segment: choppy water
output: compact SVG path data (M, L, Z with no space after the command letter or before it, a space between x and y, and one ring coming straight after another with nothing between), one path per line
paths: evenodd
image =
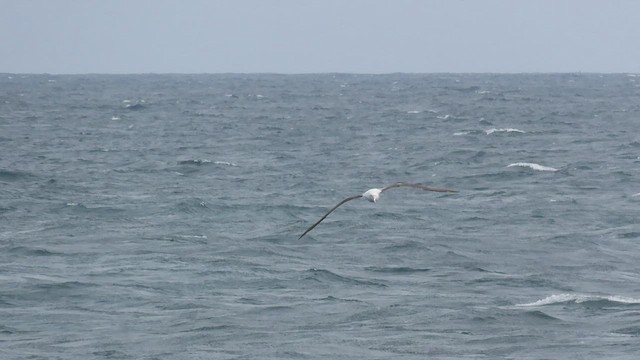
M568 359L638 359L640 352L640 78L631 74L499 75L196 75L66 76L2 74L0 82L0 359L457 359L461 358ZM389 190L376 205L362 200L346 203L300 241L298 236L342 198L400 180L460 190L455 194L426 193L410 189Z

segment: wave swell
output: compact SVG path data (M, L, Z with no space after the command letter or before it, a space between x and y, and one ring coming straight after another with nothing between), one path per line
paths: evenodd
M553 305L575 303L575 304L592 303L607 303L611 305L633 305L640 304L640 299L614 295L612 296L584 295L586 294L569 294L565 293L563 294L555 294L531 303L519 304L515 306L522 307L532 307Z
M497 132L516 133L525 133L525 131L515 128L499 128L501 129L495 128L491 128L493 129L488 129L484 131L486 135L489 135Z
M508 165L507 167L523 167L538 171L549 171L553 172L558 171L558 169L551 167L541 165L536 163L518 162L517 163L513 163Z

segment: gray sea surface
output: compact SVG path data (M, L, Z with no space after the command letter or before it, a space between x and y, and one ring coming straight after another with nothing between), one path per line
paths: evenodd
M640 74L536 74L242 75L46 75L0 74L0 359L640 359ZM298 236L343 198L400 181L457 189L459 193L437 193L408 188L389 189L375 205L362 199L344 204L301 240Z

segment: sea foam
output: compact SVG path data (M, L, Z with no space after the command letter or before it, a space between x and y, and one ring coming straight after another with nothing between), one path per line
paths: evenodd
M509 167L527 167L533 170L542 171L558 171L558 169L551 167L545 166L538 164L534 163L518 162L517 163L513 163L506 166Z
M501 129L495 128L490 129L484 130L485 134L489 135L496 132L502 132L513 133L511 132L520 133L525 133L525 131L519 129L513 128L499 128Z
M543 299L531 303L517 304L518 307L530 307L550 305L566 303L574 303L578 304L587 302L606 301L614 303L631 305L636 304L640 304L640 299L631 298L622 296L603 296L579 294L569 294L566 293L560 294L551 295Z

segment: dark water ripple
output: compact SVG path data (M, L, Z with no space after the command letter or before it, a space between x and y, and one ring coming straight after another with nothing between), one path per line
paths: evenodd
M439 74L429 75L81 75L75 76L0 74L0 359L390 359L518 358L635 359L640 352L638 323L640 316L639 220L640 190L640 78L632 74L478 75ZM302 240L297 236L342 198L397 181L409 181L458 189L456 194L419 193L409 189L389 190L377 204L354 201L341 207Z

